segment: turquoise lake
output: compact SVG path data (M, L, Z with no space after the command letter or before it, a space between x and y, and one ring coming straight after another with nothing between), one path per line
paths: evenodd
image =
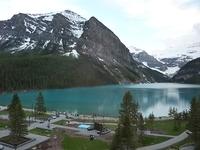
M41 90L45 99L46 107L47 105L48 110L56 111L75 112L82 114L90 114L94 113L98 115L111 116L118 116L118 112L123 96L125 92L130 91L137 102L138 102L140 111L146 116L153 112L157 116L162 116L167 115L170 107L176 107L180 111L184 110L189 108L191 99L195 96L200 95L200 85L181 84L169 83L154 83L150 84L140 84L120 85L116 85L93 87L79 88L61 89L57 89ZM31 91L22 91L18 92L20 98L24 107L32 108L35 102L38 92L36 89ZM13 93L4 93L0 95L0 105L8 105L12 98Z

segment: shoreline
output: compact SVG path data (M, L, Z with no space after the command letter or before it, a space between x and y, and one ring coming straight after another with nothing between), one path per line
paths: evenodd
M86 120L90 120L105 121L112 121L117 123L119 119L118 117L105 116L101 116L95 115L96 116L86 114L82 114L71 112L66 112L66 114L64 114L69 116L67 117L71 117L75 119ZM169 117L170 116L161 116L159 117L155 117L156 122L157 121L162 120L169 120L174 119ZM7 108L7 106L0 105L0 111L6 110ZM25 111L29 111L30 112L34 111L33 109L29 108L27 108L23 107L24 112ZM56 112L54 111L47 111L46 113L50 115L55 115ZM57 112L63 114L65 113L63 112Z
M94 120L92 119L99 120L104 120L104 121L106 120L113 121L117 122L118 121L118 117L102 116L98 116L98 115L94 117L92 115L82 114L75 113L73 112L69 113L71 112L67 112L66 115L68 115L70 117L74 117L74 119L78 119L89 120ZM7 108L7 106L0 105L0 111L6 110ZM24 112L25 111L29 111L30 112L34 111L33 109L29 108L27 108L23 107ZM47 111L46 113L50 115L55 115L56 112L54 111ZM65 112L61 112L61 114L63 113ZM60 113L59 111L58 113ZM78 114L78 116L76 115Z

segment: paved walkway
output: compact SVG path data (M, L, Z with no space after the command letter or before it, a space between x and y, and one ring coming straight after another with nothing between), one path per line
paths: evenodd
M161 134L151 133L151 131L144 131L144 134L148 136L152 136L161 137L172 138L177 137L172 135Z
M173 138L161 143L149 146L141 147L142 148L137 148L137 150L159 150L167 148L186 139L186 137L187 139L190 133L191 135L191 132L187 130L186 131L179 135Z
M48 124L48 121L46 121L42 123L36 122L31 124L28 128L28 130L30 130L38 127L39 128L49 129L47 128ZM50 122L50 126L52 129L51 125L52 127L52 123L65 119L67 118L63 115L61 115L61 116L55 119L52 119Z

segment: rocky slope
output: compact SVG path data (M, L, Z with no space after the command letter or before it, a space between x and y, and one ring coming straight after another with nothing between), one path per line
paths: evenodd
M145 50L139 49L135 47L132 46L128 48L130 49L130 50L133 58L139 62L143 63L146 66L150 68L164 73L167 70L167 66L165 64L154 57L146 52Z
M177 82L188 83L200 84L200 58L196 58L198 59L195 59L189 62L180 69L177 74L173 77L173 81Z
M151 55L149 54L145 51L132 46L129 48L132 53L133 58L139 62L143 63L146 66L154 70L156 70L162 73L171 77L175 75L177 71L187 63L192 60L198 57L200 57L200 47L196 46L190 47L191 48L184 51L178 52L174 52L170 53L170 55L166 53L164 54L159 54L156 56Z
M84 23L87 20L73 12L69 11L65 11L61 12L44 14L22 14L22 13L15 15L10 19L6 21L0 21L0 51L4 51L14 53L20 52L24 52L47 53L58 53L63 54L67 52L71 52L78 38L81 36Z

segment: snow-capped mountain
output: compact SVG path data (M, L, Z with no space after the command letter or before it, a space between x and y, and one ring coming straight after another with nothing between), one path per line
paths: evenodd
M132 47L129 47L130 52L131 51L133 59L135 59L137 61L142 63L146 66L155 70L160 71L158 72L163 72L167 70L167 66L164 65L163 62L160 61L146 52L145 50L139 49L135 47L131 46Z
M76 72L78 76L79 74L78 70L88 70L83 67L93 66L89 68L93 71L84 73L88 84L97 79L97 74L102 75L102 82L98 78L99 83L116 83L139 82L163 82L168 80L168 78L159 72L152 70L140 63L134 60L128 49L112 31L94 17L92 17L88 20L73 12L66 10L67 11L53 13L41 14L21 14L14 15L10 20L0 21L0 52L8 52L14 55L20 53L28 55L33 53L36 54L40 54L61 55L67 57L71 57L77 61L71 61L72 65L78 67L80 66L84 68L74 68L73 73ZM90 79L87 79L89 73Z
M172 79L173 81L178 82L187 83L200 84L200 58L196 58L198 59L195 59L189 62L181 68L178 72Z
M10 19L6 21L0 21L0 51L8 51L12 53L21 52L28 52L34 50L44 53L55 53L59 52L60 53L67 54L71 52L74 52L73 49L75 47L77 39L80 37L83 32L83 26L86 20L79 15L73 12L67 10L65 11L52 13L42 14L22 14L22 13L15 15Z
M145 51L132 46L130 47L129 48L130 52L131 51L133 59L134 59L139 62L146 66L147 67L152 68L150 69L155 70L169 76L172 76L175 72L179 70L179 67L175 66L172 65L167 63L167 60L165 63L163 60L159 60L159 59L149 54Z
M154 70L156 70L160 72L169 76L173 76L177 71L187 63L192 60L197 58L200 57L200 43L195 43L180 50L171 49L162 53L158 53L155 55L151 55L146 52L143 50L133 47L134 46L129 47L129 48L132 53L133 58L138 61L142 63L146 66Z

